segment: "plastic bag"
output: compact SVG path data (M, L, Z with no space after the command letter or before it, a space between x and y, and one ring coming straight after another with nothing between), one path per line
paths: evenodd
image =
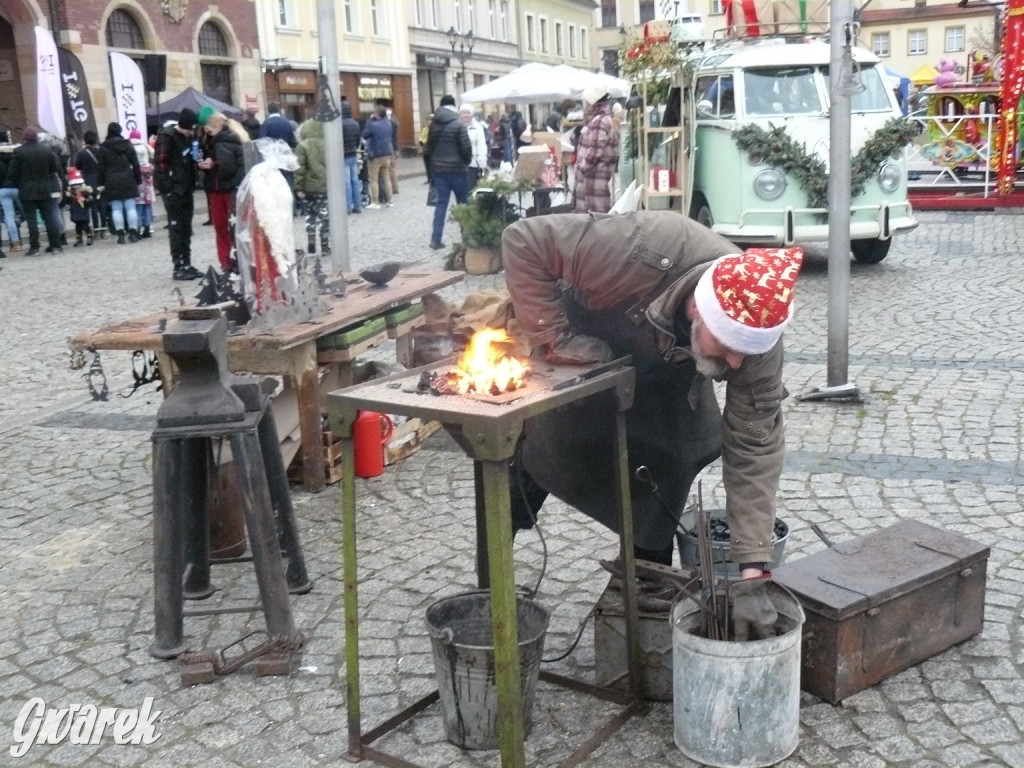
M636 211L639 207L642 196L642 187L634 180L628 185L619 198L609 211L610 214L618 214Z

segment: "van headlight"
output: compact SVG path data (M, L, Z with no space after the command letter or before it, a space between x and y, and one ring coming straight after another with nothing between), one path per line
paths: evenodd
M753 183L754 190L758 197L764 200L770 201L778 198L785 192L786 186L786 182L785 175L780 171L776 169L765 169L757 174L754 178Z
M898 189L902 180L902 172L897 164L889 162L882 164L877 176L879 185L882 190L887 193L891 193Z

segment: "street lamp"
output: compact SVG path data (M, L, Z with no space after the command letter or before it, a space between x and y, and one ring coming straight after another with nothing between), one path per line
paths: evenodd
M463 91L467 90L466 85L466 81L465 62L471 57L474 41L472 29L463 34L458 32L453 26L446 32L446 37L450 45L453 54L458 60L461 66L461 79Z

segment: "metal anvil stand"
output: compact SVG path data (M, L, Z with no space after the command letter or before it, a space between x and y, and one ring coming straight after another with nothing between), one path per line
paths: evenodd
M454 395L435 396L414 391L421 374L426 371L446 372L454 366L451 361L415 369L328 394L327 407L333 433L343 441L342 519L345 644L349 745L348 760L370 759L390 766L417 766L413 763L368 746L374 741L438 700L437 690L365 734L361 727L358 633L358 591L354 470L352 426L360 409L440 421L478 466L482 480L499 720L499 744L502 768L525 768L517 608L512 551L511 508L508 465L527 418L608 390L614 390L617 410L614 472L619 499L620 552L624 568L624 599L630 694L543 673L545 679L624 704L625 708L561 764L565 767L578 764L631 716L643 710L641 657L624 413L632 406L635 375L627 357L609 365L585 367L548 366L539 362L521 397L489 402L483 399Z

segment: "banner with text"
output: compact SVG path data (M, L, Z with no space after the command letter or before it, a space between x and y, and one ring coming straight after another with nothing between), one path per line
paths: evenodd
M117 122L122 126L122 134L126 139L132 130L138 130L144 141L148 140L146 121L146 96L142 72L137 63L126 55L116 52L110 52L113 91L117 110Z
M61 80L64 99L64 107L68 136L80 146L84 144L84 135L87 130L96 131L96 123L83 67L78 57L64 48L58 49Z
M57 45L49 30L36 26L35 30L36 42L37 94L37 111L39 126L42 130L64 140L66 136L63 96L62 98Z

